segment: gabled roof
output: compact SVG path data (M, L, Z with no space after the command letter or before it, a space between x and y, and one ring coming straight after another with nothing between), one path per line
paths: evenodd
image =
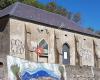
M14 3L16 4L13 4L2 10L0 10L0 18L1 18L8 15L11 16L12 16L24 19L25 20L34 21L45 24L53 26L55 28L63 29L73 31L80 33L89 35L93 36L98 37L100 38L100 36L94 33L89 30L83 28L78 25L74 22L70 20L69 21L66 17L53 13L40 9L36 8L32 6L28 5L18 2Z

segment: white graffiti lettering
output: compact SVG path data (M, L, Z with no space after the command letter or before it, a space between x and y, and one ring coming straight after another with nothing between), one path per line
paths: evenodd
M80 55L84 57L85 60L90 61L91 61L91 56L92 58L91 53L91 51L86 49L81 48L80 53Z
M25 52L25 50L23 42L17 39L16 40L12 39L11 42L11 52L16 53L20 53L21 54Z

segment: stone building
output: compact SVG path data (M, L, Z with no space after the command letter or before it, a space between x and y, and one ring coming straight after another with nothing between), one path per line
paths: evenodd
M15 56L20 58L34 62L47 63L54 63L59 64L70 65L89 66L96 67L100 68L100 36L96 34L95 33L81 27L72 21L67 19L67 18L60 15L49 12L24 4L18 2L0 11L0 71L3 70L2 72L6 72L7 70L7 55Z

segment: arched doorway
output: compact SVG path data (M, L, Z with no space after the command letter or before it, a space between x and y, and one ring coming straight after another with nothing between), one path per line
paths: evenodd
M65 43L62 48L62 63L65 64L70 64L70 48L68 44L66 43Z

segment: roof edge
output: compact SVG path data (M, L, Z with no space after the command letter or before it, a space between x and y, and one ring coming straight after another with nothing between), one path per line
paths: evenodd
M47 24L35 21L31 20L30 20L16 16L10 15L7 16L10 18L20 20L29 22L34 23L32 22L37 23L43 25L47 25L45 26L49 27L57 29L60 29L56 26ZM100 36L99 35L95 35L86 33L81 32L68 29L62 28L59 30L69 31L77 33L83 35L87 35L93 37L100 38Z
M6 9L0 10L0 12L1 14L0 14L0 18L6 17L5 16L8 16L13 18L14 17L14 18L20 19L26 21L36 22L41 24L49 25L49 26L52 26L53 28L59 28L59 26L56 25L56 24L50 24L51 23L41 22L41 21L37 21L34 19L32 20L32 19L26 18L21 15L20 17L18 14L17 16L15 14L16 9L19 10L19 8L16 8L21 5L21 7L20 8L24 6L34 9L35 8L39 10L42 12L42 11L45 12L45 14L49 16L49 15L52 15L53 14L55 18L55 14L59 19L61 19L61 21L66 23L70 22L70 24L74 24L73 28L75 28L74 26L79 27L79 25L74 22L75 21L69 20L67 22L66 17L63 16L58 14L52 13L52 12L48 12L49 11L43 10L44 9L37 8L30 5L28 5L23 3L20 3L20 2L16 2L15 3L7 7L7 8L5 8ZM89 35L100 38L100 36L97 34L92 32L86 32L83 30L83 31L80 31L80 29L79 30L76 30L76 29L71 29L72 28L64 27L64 29L62 28L62 30L68 30L73 32L76 32L76 33L81 33L81 34ZM54 25L55 27L53 27ZM83 29L85 29L84 27ZM21 8L24 9L24 8ZM28 15L28 14L27 14ZM42 18L43 18L43 17ZM63 18L63 19L62 18ZM57 20L57 19L56 19ZM65 21L64 20L65 20ZM66 22L65 21L66 21Z

